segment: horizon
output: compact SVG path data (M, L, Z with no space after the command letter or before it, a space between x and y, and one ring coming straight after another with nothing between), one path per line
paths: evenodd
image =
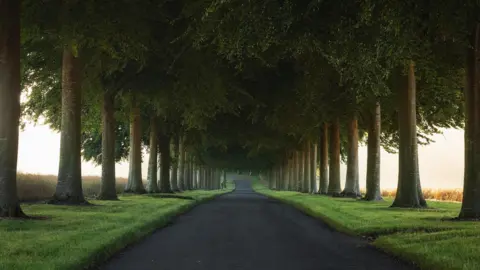
M464 130L452 129L446 129L443 134L437 134L431 137L435 142L425 146L419 145L419 162L421 183L423 188L438 189L461 189L463 185L464 155ZM59 158L60 134L43 124L27 123L24 130L20 130L19 143L18 164L17 168L19 173L47 175L57 175ZM381 158L381 189L396 189L398 174L398 154L389 154L382 147ZM360 188L365 189L367 147L363 145L359 145L359 168ZM97 165L91 162L87 162L82 159L82 176L101 176L101 165ZM128 178L128 160L116 164L116 177ZM142 166L142 178L146 179L148 163L148 154L144 150ZM346 164L341 163L341 182L343 188L346 175ZM43 144L38 144L39 139Z

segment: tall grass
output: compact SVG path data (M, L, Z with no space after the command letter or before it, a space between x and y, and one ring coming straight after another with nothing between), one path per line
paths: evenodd
M57 180L57 175L45 175L31 174L19 173L17 176L18 196L21 201L34 201L43 200L51 198L54 193ZM84 195L89 198L94 198L100 192L100 182L101 178L97 176L82 176ZM127 182L127 178L116 178L116 185L117 193L121 193L123 190Z
M430 200L446 201L457 202L461 202L463 198L463 190L461 189L426 189L424 188L422 189L425 199ZM382 192L382 196L385 197L395 197L396 193L396 190L392 189L388 189L390 190L383 190Z

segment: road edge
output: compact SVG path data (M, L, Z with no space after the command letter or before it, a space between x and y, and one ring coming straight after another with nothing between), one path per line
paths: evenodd
M185 205L174 211L173 211L161 217L150 225L145 229L132 236L129 240L122 244L112 243L110 249L109 247L105 248L97 253L93 254L91 259L88 264L83 264L73 267L74 269L91 270L96 270L100 269L111 259L116 255L126 250L139 243L158 230L163 229L174 223L177 218L191 211L196 207L203 204L235 191L235 186L232 190L226 191L223 193L214 194L211 196L196 200L192 200L191 203Z
M255 186L255 184L264 186L258 182L252 181L252 188L254 192L264 196L275 201L288 205L296 209L302 213L306 215L322 222L330 229L337 232L342 233L351 237L359 238L367 243L367 247L382 253L397 261L413 268L414 269L421 269L421 265L407 257L402 255L382 246L378 246L375 244L375 240L370 240L368 236L362 235L355 232L347 228L340 223L334 221L326 216L319 213L316 213L307 207L299 203L293 202L283 198L279 198L263 192L259 191ZM323 195L317 195L320 196L325 196Z

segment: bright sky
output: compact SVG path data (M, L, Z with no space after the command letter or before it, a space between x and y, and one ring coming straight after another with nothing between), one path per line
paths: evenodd
M423 187L435 188L461 188L463 184L464 147L463 134L463 130L456 130L450 129L441 134L437 135L433 138L436 142L429 145L419 147L420 173L421 181ZM21 132L20 137L18 164L18 170L22 172L38 174L57 174L58 170L60 135L47 127L42 125L27 125L24 131ZM381 189L396 188L398 169L398 155L389 154L382 150L381 157ZM362 146L359 151L360 184L363 189L365 186L366 164L367 148ZM85 161L82 165L82 171L83 175L101 175L101 167ZM118 177L128 177L128 164L123 163L116 166L116 173ZM147 167L147 158L145 157L142 167L142 176L146 179ZM346 170L346 166L342 165L341 175L342 185L345 179Z

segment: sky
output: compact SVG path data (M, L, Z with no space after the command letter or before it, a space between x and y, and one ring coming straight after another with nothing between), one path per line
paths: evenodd
M426 146L419 146L419 162L422 187L429 188L462 188L463 184L464 147L463 130L446 129L443 134L434 135L435 142ZM40 174L58 174L60 134L54 131L50 130L48 126L28 124L20 134L18 164L18 171L25 173ZM382 148L381 159L381 189L388 189L396 188L398 173L398 155L386 153ZM359 150L360 187L365 188L367 149L363 145ZM101 167L88 162L82 162L82 175L101 176ZM128 177L128 164L124 162L116 165L116 177ZM147 167L147 158L142 165L142 176L146 179ZM342 164L341 172L342 186L346 176L346 166Z

